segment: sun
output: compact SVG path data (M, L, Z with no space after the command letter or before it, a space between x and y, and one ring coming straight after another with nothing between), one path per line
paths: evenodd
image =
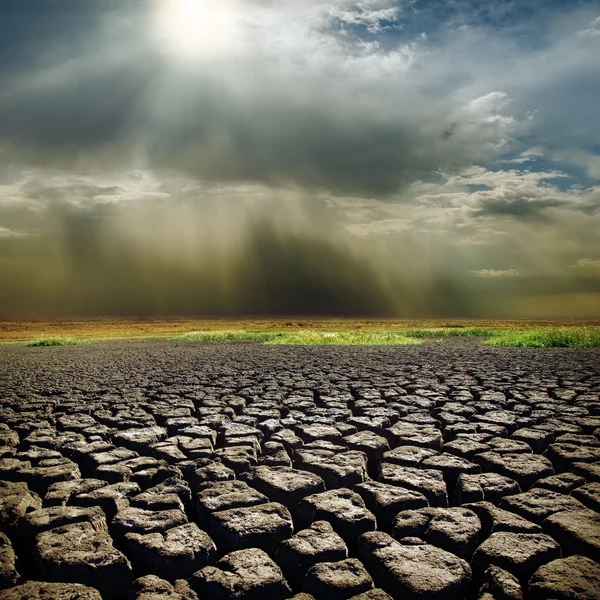
M238 14L233 0L164 0L160 3L156 16L157 32L161 42L169 52L181 58L194 59L213 57L230 53L234 48L239 35Z

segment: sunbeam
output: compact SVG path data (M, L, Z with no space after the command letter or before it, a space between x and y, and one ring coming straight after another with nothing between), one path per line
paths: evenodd
M166 49L176 57L182 59L201 59L218 57L229 53L235 47L238 40L239 30L238 12L232 0L164 0L159 6L155 16L157 31L160 42L164 44Z

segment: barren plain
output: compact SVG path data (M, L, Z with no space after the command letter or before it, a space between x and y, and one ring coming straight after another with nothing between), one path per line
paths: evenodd
M254 343L185 343L150 340L99 342L85 346L42 348L0 345L0 599L122 599L360 599L600 599L600 349L541 349L490 347L469 338L449 338L442 341L399 347L271 346Z

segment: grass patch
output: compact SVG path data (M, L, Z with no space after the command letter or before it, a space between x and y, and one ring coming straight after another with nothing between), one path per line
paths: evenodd
M176 341L198 342L205 341L239 341L252 340L274 345L405 345L422 343L422 340L408 337L397 331L373 330L339 331L323 331L312 329L292 331L254 332L245 330L205 331L191 332L174 336L168 339Z
M422 343L422 340L406 336L403 332L379 330L337 331L338 332L311 330L303 330L294 332L280 332L273 335L266 343L276 345L413 345Z
M591 348L600 348L600 327L549 327L547 328L536 328L518 331L501 332L499 336L488 340L486 344L497 346L536 347Z
M440 340L450 337L484 337L491 338L484 343L499 346L592 348L600 346L600 327L594 326L584 327L553 327L517 328L506 330L477 327L388 328L359 328L351 330L326 330L311 328L295 330L275 330L251 331L243 329L237 330L214 330L198 331L181 334L168 338L177 341L199 342L204 341L241 341L250 340L262 342L271 345L413 345L422 343L427 340Z
M24 344L25 346L30 347L60 346L75 345L83 345L91 343L89 340L80 339L71 337L54 337L52 338L41 338L29 341Z
M434 338L436 339L448 337L488 337L500 335L502 331L485 328L475 327L454 327L446 328L440 327L438 328L408 328L401 331L402 335L414 338Z
M255 340L264 341L268 338L267 334L259 332L252 332L245 330L217 330L213 331L198 331L185 333L170 337L169 339L175 341L199 342L202 341L232 341Z
M424 322L419 323L423 327L405 326L399 323L393 323L350 321L345 322L322 321L308 322L268 321L264 320L246 327L235 327L239 323L229 322L230 328L211 328L212 323L203 323L205 328L184 332L174 330L169 334L164 330L151 335L147 332L123 332L121 339L132 339L138 337L152 337L178 341L196 342L209 341L253 341L278 345L409 345L455 337L490 338L483 343L498 346L600 348L600 327L595 323L584 326L573 324L537 324L533 327L526 324L506 323L501 327L486 323L479 326L470 323L456 324L442 322L437 326ZM60 337L40 332L38 338L25 342L25 346L58 346L88 344L94 339L103 339L98 335L94 336L69 331ZM185 326L183 322L176 327Z

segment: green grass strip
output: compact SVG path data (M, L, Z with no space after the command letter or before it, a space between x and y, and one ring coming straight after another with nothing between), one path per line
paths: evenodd
M257 332L250 332L246 330L218 330L214 331L200 331L185 333L168 338L173 341L199 342L202 341L232 341L255 340L264 341L268 338L268 334Z
M24 344L25 346L30 347L62 346L73 345L83 345L91 343L90 340L68 337L56 337L52 338L41 338L29 341Z
M561 327L527 328L507 330L490 329L477 327L445 328L372 329L368 328L339 331L326 331L315 329L308 329L292 331L272 331L224 330L190 332L167 338L176 341L198 342L207 341L240 341L251 340L273 345L412 345L422 343L427 340L439 340L451 337L488 337L486 344L500 346L545 347L560 347L583 348L600 347L600 327Z
M423 340L407 337L403 332L379 330L371 330L341 331L333 332L313 330L300 330L300 331L273 334L275 335L265 343L273 345L413 345L420 344Z
M261 341L267 344L276 345L406 345L422 343L422 340L410 338L397 331L373 330L339 331L338 332L314 330L308 329L290 332L250 332L246 330L208 331L191 332L168 338L175 341L197 342L206 341L241 341L248 340Z
M419 338L431 338L460 337L488 337L500 335L501 331L476 327L451 327L449 328L410 328L401 330L401 334L408 337Z
M549 327L547 328L536 328L519 331L502 332L500 336L492 338L486 342L488 345L501 346L532 347L538 348L551 347L576 348L600 348L600 327Z

